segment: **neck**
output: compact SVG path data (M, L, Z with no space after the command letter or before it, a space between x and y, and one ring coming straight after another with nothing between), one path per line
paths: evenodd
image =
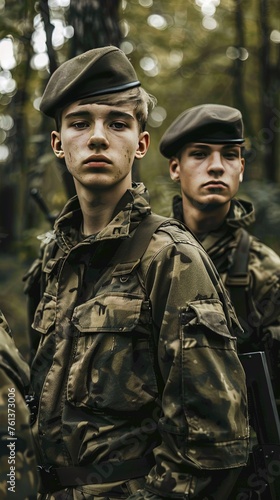
M230 206L230 202L224 205L214 208L210 211L204 211L190 204L185 204L183 198L183 214L184 222L191 230L197 237L198 239L207 233L217 230L221 226L225 219L228 212Z
M116 206L122 197L126 189L124 191L111 193L113 192L102 191L98 193L87 192L82 194L78 194L81 209L83 216L82 232L86 236L98 233L108 225L112 219Z
M86 236L92 235L98 233L108 225L112 218L113 210L108 207L104 207L98 206L96 207L92 206L92 207L82 210L83 214L82 233Z

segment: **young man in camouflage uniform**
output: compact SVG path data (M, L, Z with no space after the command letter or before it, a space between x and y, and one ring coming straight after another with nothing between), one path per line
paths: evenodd
M15 498L25 500L35 500L37 495L38 482L34 446L29 422L30 414L25 402L25 389L28 389L29 381L29 368L16 347L9 327L1 311L0 312L0 498L3 499Z
M227 498L247 458L248 436L246 393L244 374L236 353L235 338L240 332L240 326L217 273L207 254L193 236L178 222L166 219L151 232L157 216L151 213L146 187L132 182L132 163L146 154L149 144L149 134L145 129L151 98L141 87L133 67L123 52L112 46L91 50L61 65L51 78L42 97L41 109L45 114L56 119L57 129L51 133L52 148L57 158L63 158L74 179L77 195L67 203L43 245L41 259L34 263L28 277L27 291L31 295L40 280L42 293L33 321L33 328L42 337L32 366L32 388L38 400L38 417L33 429L37 444L42 480L39 499L170 499Z
M265 351L276 398L280 396L279 380L280 376L279 358L280 340L280 258L275 252L247 232L247 227L255 221L253 203L235 197L242 181L245 161L243 155L244 146L243 121L240 111L228 106L213 104L203 104L186 110L178 116L165 132L160 142L160 151L169 161L170 175L172 180L180 183L181 196L177 194L173 200L173 214L179 220L184 222L198 238L212 259L229 292L244 331L238 339L238 352ZM235 277L232 273L235 266L245 267L243 275ZM247 254L245 249L244 238L248 238L248 247ZM238 278L247 278L243 283Z

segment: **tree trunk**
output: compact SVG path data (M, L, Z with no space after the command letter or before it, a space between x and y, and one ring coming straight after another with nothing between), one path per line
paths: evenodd
M96 47L100 47L108 45L112 45L119 46L121 41L121 35L119 25L119 19L118 14L119 10L120 0L72 0L70 6L68 21L73 26L74 30L69 57L73 57L78 54Z
M258 135L263 151L264 174L267 180L274 182L276 181L276 140L275 131L272 130L272 125L274 118L274 114L273 109L275 105L276 93L273 92L274 80L273 75L274 71L271 63L270 62L270 31L268 23L268 16L269 12L267 0L260 0L260 33L261 37L260 56L260 63L261 73L260 77L261 85L261 96L260 103L261 125L262 127Z

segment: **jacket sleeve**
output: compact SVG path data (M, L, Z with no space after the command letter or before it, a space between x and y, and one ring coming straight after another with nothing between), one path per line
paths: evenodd
M29 424L29 412L24 399L24 388L29 384L29 368L16 347L5 319L0 310L0 447L1 451L0 456L0 491L4 496L0 494L1 498L12 498L13 495L18 498L23 498L36 499L37 493L38 481L33 440Z
M227 498L240 470L247 462L249 437L245 375L236 353L236 334L240 327L219 276L208 256L196 241L185 239L180 234L173 236L173 243L166 245L161 244L160 232L153 239L153 257L149 260L148 250L145 257L148 268L147 286L149 290L155 331L155 344L157 348L157 361L162 382L161 398L162 412L159 424L162 442L154 451L156 464L148 476L146 489L159 498L200 498L212 494L214 498ZM217 491L223 492L222 496L215 496Z
M52 251L54 244L47 245L48 239L48 235L53 233L50 232L45 234L45 239L40 246L38 258L34 260L30 267L23 278L24 284L24 292L27 297L27 309L29 333L30 351L30 358L29 362L31 366L34 357L37 350L40 338L35 330L31 326L33 322L36 309L41 299L44 287L44 285L43 261L46 261ZM51 241L55 241L52 238Z
M39 342L39 338L38 336L31 326L36 308L40 300L41 286L40 287L41 273L41 263L40 259L36 259L31 266L28 271L23 278L24 282L25 282L24 291L27 297L27 306L28 328L29 332L30 354L30 358L29 362L31 364L38 347Z

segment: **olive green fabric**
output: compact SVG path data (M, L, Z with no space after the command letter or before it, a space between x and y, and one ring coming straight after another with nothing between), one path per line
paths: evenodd
M192 234L178 222L169 220L155 232L140 262L127 266L124 254L117 267L110 259L123 238L127 238L140 222L144 224L151 211L146 190L142 183L126 192L112 221L98 234L81 240L80 231L82 216L77 196L68 202L56 222L54 231L46 235L41 257L32 267L26 278L26 292L31 293L36 281L44 276L45 289L34 316L33 327L41 339L32 367L32 388L40 401L38 419L32 430L41 453L37 458L41 464L59 466L99 464L108 460L115 464L154 452L155 464L146 479L145 491L152 491L158 498L186 498L186 494L213 493L222 477L227 493L231 488L233 474L246 463L248 446L248 425L245 376L236 352L236 336L241 333L239 324L217 272L207 254ZM93 498L98 493L109 499L113 484L90 484L67 491L68 498ZM61 498L59 492L50 496L42 491L42 498Z
M243 122L241 113L238 109L223 105L213 104L203 104L188 109L179 115L172 123L165 132L160 140L159 147L160 151L165 157L170 158L178 153L187 143L194 142L221 144L224 143L232 143L241 144L244 142L243 131Z
M23 500L30 500L36 498L38 483L34 447L29 422L29 411L25 403L24 394L24 388L29 384L29 368L27 364L23 359L15 345L8 325L1 311L0 312L0 499L17 498Z
M40 105L40 110L46 115L54 118L58 110L73 102L87 97L124 91L134 87L141 86L134 69L126 55L119 48L112 46L92 49L62 63L52 75L44 91Z

